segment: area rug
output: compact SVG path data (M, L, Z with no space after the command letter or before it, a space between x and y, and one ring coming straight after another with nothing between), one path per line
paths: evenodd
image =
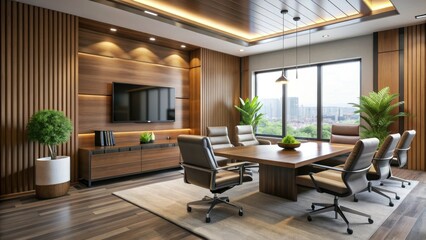
M365 192L357 195L360 201L356 203L350 198L340 200L340 204L372 215L373 224L368 223L367 218L347 213L346 215L354 232L351 236L346 233L346 225L340 217L336 220L332 212L313 216L313 221L307 222L307 216L312 202L318 202L333 203L333 196L326 194L317 193L314 189L300 188L297 202L287 200L259 192L257 179L227 191L223 195L229 196L232 203L242 206L244 210L244 216L238 216L238 210L230 207L218 205L211 215L211 223L205 223L205 217L206 209L193 207L192 212L186 212L186 203L201 199L204 195L211 196L208 190L192 185L183 183L183 179L174 180L138 187L113 193L115 195L125 200L151 212L202 237L209 239L322 239L369 239L416 185L415 181L404 189L397 183L391 183L385 188L397 191L401 198L400 200L393 200L395 207L388 206L388 200L376 194Z

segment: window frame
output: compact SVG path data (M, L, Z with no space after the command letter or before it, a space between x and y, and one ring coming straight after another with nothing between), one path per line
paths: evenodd
M359 91L359 97L361 96L362 88L362 58L352 58L354 59L349 59L333 61L319 63L313 64L308 64L283 68L265 70L255 71L254 74L254 93L257 97L257 90L259 82L258 79L258 74L273 72L284 71L285 76L289 70L293 70L306 67L310 67L317 66L317 130L317 138L310 138L298 137L298 139L328 141L329 139L322 138L322 115L323 102L322 100L323 96L322 92L323 82L322 80L323 66L339 64L353 62L358 62L360 67L359 72L360 79L359 84L360 93ZM282 132L282 136L273 135L269 134L261 134L255 133L256 136L271 137L281 137L285 136L287 131L286 128L286 94L287 88L285 83L282 86Z

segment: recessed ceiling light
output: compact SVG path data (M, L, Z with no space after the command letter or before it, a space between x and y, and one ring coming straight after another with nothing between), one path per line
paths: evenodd
M152 41L156 41L156 38L154 37L150 37L149 40Z
M147 14L155 16L158 16L158 14L150 11L145 10L144 12Z
M321 37L326 38L330 37L330 35L326 34Z
M419 19L426 18L426 14L419 14L421 15L417 15L416 14L415 19Z
M238 51L243 52L244 52L244 49L241 49Z
M186 48L186 45L183 44L179 47L183 48Z
M117 32L117 29L115 28L110 28L110 31L113 32Z

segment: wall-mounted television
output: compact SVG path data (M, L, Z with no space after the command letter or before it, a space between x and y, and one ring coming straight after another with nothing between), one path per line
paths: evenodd
M114 82L112 85L112 122L116 123L123 122L137 122L141 123L160 122L175 122L175 88L155 86L120 83Z

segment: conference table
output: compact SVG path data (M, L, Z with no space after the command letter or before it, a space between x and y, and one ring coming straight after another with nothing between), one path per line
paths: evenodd
M277 145L264 145L242 146L214 150L215 155L225 157L231 159L251 162L259 164L259 191L265 193L277 196L291 200L297 201L297 192L296 177L299 168L316 162L334 157L351 152L354 146L349 144L340 144L316 141L302 143L300 147L293 150L282 149Z

